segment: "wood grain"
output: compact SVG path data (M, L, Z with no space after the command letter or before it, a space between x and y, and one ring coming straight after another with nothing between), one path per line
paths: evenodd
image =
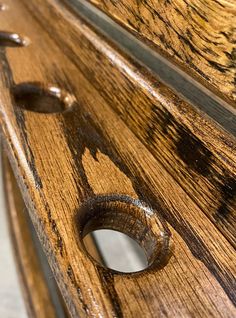
M21 2L11 0L6 3L13 9L1 14L0 29L14 30L30 38L31 44L27 47L1 49L0 97L2 133L5 139L5 146L31 217L72 317L138 317L189 317L234 317L235 311L235 251L229 240L233 242L234 226L232 212L222 221L214 221L213 214L223 201L228 210L235 203L231 187L226 187L230 195L219 197L219 188L212 181L215 174L233 177L235 170L234 139L203 115L181 100L170 90L160 83L145 69L111 45L82 19L73 15L55 1L36 0ZM173 240L172 256L162 268L154 267L141 273L122 275L108 270L95 263L85 252L81 243L81 236L87 225L112 227L109 222L135 237L151 253L157 239L162 249L167 240L160 241L159 229ZM17 107L13 98L13 85L24 83L41 82L46 89L50 84L59 87L75 98L72 107L61 113L37 113L38 102L31 98L29 106ZM147 134L147 139L142 138L143 129L159 119L149 120L151 109L171 121L161 120L160 144ZM104 197L102 209L95 208L100 214L103 209L109 212L96 219L96 213L92 222L80 215L83 207L89 212L94 207L93 202ZM208 195L214 191L215 197L208 200L204 207L203 192L199 186L200 182ZM188 191L181 178L182 170L191 187ZM200 156L202 165L212 172L211 177L196 162ZM154 218L159 226L150 230ZM195 150L194 141L205 149ZM142 200L150 209L137 205ZM171 171L166 162L170 162L176 172ZM53 110L53 104L46 99L48 106ZM165 152L169 154L170 159L163 159ZM185 159L195 151L195 157ZM182 133L186 139L180 143ZM158 137L158 131L154 126L154 132ZM167 255L168 247L162 250ZM41 93L42 103L46 100ZM149 254L150 263L153 253ZM147 235L139 235L145 231Z
M235 62L236 52L236 6L234 0L210 0L206 1L180 0L171 1L161 0L157 1L145 0L123 0L119 1L107 0L89 0L116 21L150 46L179 66L217 94L235 106L236 94L236 66Z
M112 49L112 45L105 45L103 38L95 35L94 31L85 27L75 29L73 25L65 24L63 12L54 11L41 1L39 9L32 1L27 4L32 14L37 10L41 13L41 22L54 34L57 45L62 46L66 54L81 71L88 80L93 82L95 87L113 110L117 113L132 131L142 142L160 163L172 176L226 236L235 247L236 245L235 237L236 203L235 197L236 189L236 147L235 138L221 130L218 126L213 124L203 113L197 111L191 106L183 101L164 85L157 80L151 73L128 57L120 54L118 50ZM58 28L54 27L54 19L58 21ZM78 39L75 45L74 38ZM90 60L88 64L88 54Z

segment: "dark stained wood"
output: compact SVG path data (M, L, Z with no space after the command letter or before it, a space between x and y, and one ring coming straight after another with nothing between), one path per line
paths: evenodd
M62 47L68 56L84 75L95 87L113 110L117 113L132 131L145 145L159 162L173 177L196 203L236 247L235 234L236 204L235 196L236 186L236 179L235 138L223 131L200 112L198 112L191 106L185 102L138 64L114 50L110 51L112 47L105 46L102 37L95 36L94 32L87 29L85 25L76 29L71 25L65 23L65 18L62 10L61 14L50 7L50 11L42 0L39 6L33 1L27 4L32 15L37 9L41 23L49 29L58 45ZM54 27L54 19L58 21L58 27ZM72 41L75 37L77 46Z
M89 0L95 5L124 27L141 39L153 48L179 66L217 94L235 106L236 96L236 88L235 84L236 72L236 66L235 62L236 58L236 5L234 0L210 0L206 1L198 0L181 0L171 1L161 0L157 1L145 0L123 0L119 1L107 0Z
M81 18L76 17L57 1L49 0L15 1L7 1L10 10L1 14L0 29L16 31L30 39L30 44L26 47L2 48L0 58L0 88L1 126L7 152L20 186L26 204L59 286L72 316L91 317L175 317L232 317L236 314L235 305L235 250L232 245L235 232L234 211L230 209L235 203L233 192L235 169L235 140L205 116L183 101L154 77L151 73L111 45ZM122 275L99 266L85 253L81 240L87 229L106 227L117 228L134 237L146 251L152 268L141 273ZM13 97L17 83L30 83L35 85L29 100L25 91L17 107ZM40 99L49 106L47 113L38 113ZM162 264L156 264L156 254L159 253ZM61 103L65 105L64 112L57 112ZM62 92L53 90L52 86L61 88ZM47 94L42 93L42 86Z
M79 14L92 23L96 28L102 32L124 51L139 61L152 71L159 79L189 102L201 110L222 126L227 131L236 136L236 122L235 109L227 103L207 89L187 73L183 71L173 63L168 60L145 44L137 37L103 13L97 8L88 2L81 0L71 0L66 2L74 12Z

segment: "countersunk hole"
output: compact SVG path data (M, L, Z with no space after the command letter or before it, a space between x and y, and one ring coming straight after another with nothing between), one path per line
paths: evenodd
M166 265L171 255L172 245L171 234L164 220L158 215L158 211L152 209L139 200L127 196L114 194L107 196L96 196L83 203L77 214L77 223L81 247L97 264L104 267L120 273L133 273L142 271L147 268L160 268ZM88 244L88 240L92 234L98 251L97 255L91 250L92 244ZM112 255L116 255L116 253L120 255L120 260L116 260ZM124 246L129 247L133 256L127 254L128 248ZM136 259L136 263L129 263L131 259ZM108 232L102 232L99 230L111 230ZM130 238L124 240L125 236ZM124 262L121 261L123 256Z
M4 31L0 31L0 47L20 47L27 46L29 43L29 39L25 37L23 37L16 33L8 32Z
M74 96L66 92L55 86L48 86L46 87L39 83L32 82L34 83L22 83L14 86L12 90L16 105L21 108L30 111L42 113L56 113L63 112L71 108L75 101Z

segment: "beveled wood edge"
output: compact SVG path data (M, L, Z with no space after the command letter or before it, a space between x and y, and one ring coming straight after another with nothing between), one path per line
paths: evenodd
M67 5L77 14L84 16L89 21L99 30L105 33L108 37L110 39L116 43L127 52L154 72L158 78L168 86L170 87L190 103L201 110L218 123L227 131L236 136L236 117L234 118L236 111L235 107L230 104L232 102L219 96L219 94L214 94L214 88L211 90L205 85L201 83L201 79L197 80L172 62L168 58L163 56L156 50L151 49L147 44L132 33L109 16L95 4L92 4L91 1L81 0L64 0Z
M8 223L11 235L11 238L18 275L23 296L27 311L28 316L32 318L47 318L66 317L59 311L63 308L55 308L55 304L53 303L43 270L32 236L27 215L27 211L8 160L4 150L1 150L2 173L3 173L4 188L6 208ZM58 293L57 289L54 293ZM65 308L64 304L61 306Z

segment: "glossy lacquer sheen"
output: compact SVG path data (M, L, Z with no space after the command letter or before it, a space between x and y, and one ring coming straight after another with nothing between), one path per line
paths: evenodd
M13 47L3 45L0 49L0 117L4 146L23 196L24 201L49 262L71 317L175 317L179 316L210 317L235 317L235 209L235 139L202 113L186 102L160 81L144 66L120 50L84 19L76 15L61 2L50 0L14 1L6 2L10 10L1 12L0 29L4 31L12 30L30 39L30 45ZM99 228L117 229L133 237L145 250L150 266L144 271L127 274L112 271L94 261L84 249L83 238L88 232Z

